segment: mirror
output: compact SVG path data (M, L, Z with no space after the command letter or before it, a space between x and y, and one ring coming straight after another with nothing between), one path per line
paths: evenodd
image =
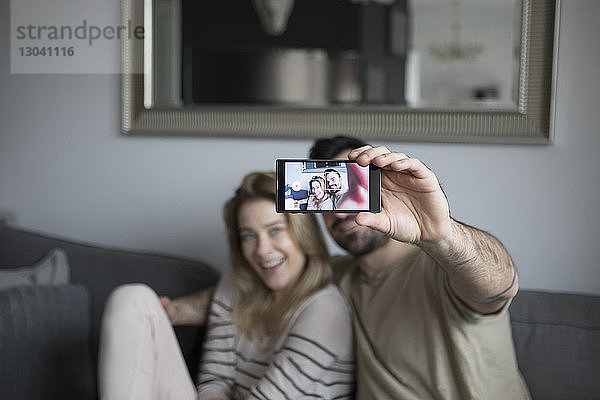
M122 41L122 132L130 134L287 137L317 137L340 133L359 136L367 140L378 139L445 142L550 143L552 139L554 69L559 1L551 0L213 0L127 0L123 3L122 22L145 26L144 41Z

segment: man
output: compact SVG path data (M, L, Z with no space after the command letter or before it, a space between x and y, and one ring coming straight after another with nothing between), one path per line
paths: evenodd
M326 180L327 186L327 190L333 193L338 193L342 188L341 180L341 176L339 172L333 169L328 169L324 171L324 175Z
M330 197L332 201L333 205L333 209L337 209L340 201L346 192L347 188L343 188L341 176L339 172L331 168L324 171L324 175L326 183L326 191Z
M487 233L456 221L449 216L448 204L435 175L421 162L402 153L393 153L383 146L374 148L352 138L338 137L316 141L309 156L316 159L334 158L355 160L362 166L373 164L382 168L382 211L378 214L324 214L327 229L334 240L351 255L334 259L335 275L353 310L357 357L357 399L528 399L529 393L519 372L513 347L507 306L518 290L518 277L510 256L499 241ZM172 314L185 303L176 304L166 311ZM196 296L196 303L207 301L200 296Z

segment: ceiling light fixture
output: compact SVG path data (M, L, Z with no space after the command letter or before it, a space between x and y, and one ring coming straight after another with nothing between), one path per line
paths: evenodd
M451 30L451 38L449 42L443 43L436 43L429 46L430 53L437 59L441 61L449 61L458 60L469 61L474 59L483 52L484 46L480 43L475 41L467 42L462 42L461 37L460 6L460 0L451 0L452 13Z

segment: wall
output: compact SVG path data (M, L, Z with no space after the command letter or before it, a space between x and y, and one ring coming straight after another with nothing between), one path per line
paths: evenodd
M218 268L227 268L227 258L220 215L221 204L248 169L271 169L276 156L301 157L307 153L311 140L288 140L125 137L119 134L119 77L115 75L11 75L8 58L9 38L9 0L0 0L0 210L12 212L17 225L80 240L204 259ZM595 0L563 0L561 28L555 144L548 146L514 146L384 143L390 147L422 158L438 175L448 194L453 216L494 233L508 246L520 270L522 287L594 293L600 294L600 273L597 257L600 195L599 172L600 135L596 126L596 99L600 84L596 76L600 66L600 43L594 40L600 33L596 18L600 13L600 3Z

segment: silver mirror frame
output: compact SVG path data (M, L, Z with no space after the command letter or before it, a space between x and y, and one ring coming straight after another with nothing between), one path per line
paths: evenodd
M427 142L530 144L549 144L553 142L554 106L560 11L560 0L523 0L519 88L518 104L515 111L495 110L432 109L385 106L354 106L315 108L304 108L280 106L196 106L173 109L144 109L144 76L138 71L143 71L143 46L140 40L123 40L121 50L121 132L130 135L180 135L222 137L315 138L343 134L360 137L366 141L379 140ZM144 20L144 0L123 0L122 5L122 24Z

